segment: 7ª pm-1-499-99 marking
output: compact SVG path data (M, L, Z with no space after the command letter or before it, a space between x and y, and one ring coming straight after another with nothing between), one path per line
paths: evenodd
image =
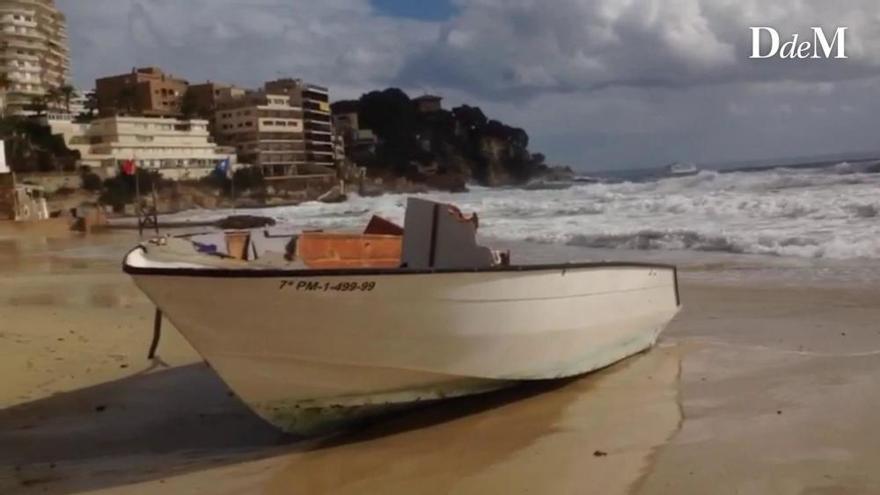
M376 281L349 281L331 282L327 281L323 282L319 281L299 280L301 281L282 280L278 289L292 289L297 291L320 292L332 291L343 292L368 292L374 290L376 286Z

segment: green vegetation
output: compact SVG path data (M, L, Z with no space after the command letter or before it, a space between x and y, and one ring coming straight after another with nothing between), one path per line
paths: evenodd
M89 170L82 170L81 174L82 188L87 191L94 192L100 192L103 186L103 182L100 177L100 176Z
M400 89L391 88L365 94L358 100L339 101L333 104L333 113L357 112L361 129L371 129L379 139L375 154L361 161L371 174L401 176L417 181L431 181L431 177L455 177L464 181L471 179L489 186L524 182L547 169L543 162L543 155L530 153L528 149L529 137L523 129L509 126L499 121L490 119L477 107L463 105L452 109L429 112L419 112L414 101Z
M263 175L258 167L252 167L248 166L234 171L234 182L236 190L242 191L253 190L261 190L265 189L265 180Z
M46 114L49 108L49 101L47 97L43 96L35 96L24 106L25 110L32 112L38 117Z
M66 84L55 88L50 89L46 95L42 98L42 102L53 108L63 107L70 114L71 106L71 102L76 92L75 88L70 85Z
M106 179L103 184L103 190L100 197L100 202L111 206L118 211L124 208L124 205L135 201L138 187L143 198L151 195L154 187L158 192L170 186L170 182L162 178L159 172L137 168L136 176L119 173L113 177Z
M92 121L95 117L98 111L97 98L94 91L85 94L86 99L84 112L74 117L74 121L78 123L86 123Z
M74 171L80 156L78 151L69 149L60 136L52 135L49 128L33 120L23 117L11 116L0 119L0 136L5 142L7 161L14 172L24 173L31 172L45 172Z

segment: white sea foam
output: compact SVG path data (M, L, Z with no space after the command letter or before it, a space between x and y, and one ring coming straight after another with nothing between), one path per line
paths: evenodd
M807 170L781 168L767 171L722 173L703 171L696 175L645 182L604 183L579 185L566 190L527 191L523 190L474 188L466 194L429 194L431 198L454 203L466 210L479 212L482 233L496 238L606 248L715 251L833 259L880 258L880 174L864 173L865 167L843 163L831 168ZM296 228L360 229L373 213L402 222L406 197L399 194L372 198L355 197L346 203L334 204L308 203L299 206L260 210L260 214L271 216ZM188 212L184 216L197 218L208 213Z

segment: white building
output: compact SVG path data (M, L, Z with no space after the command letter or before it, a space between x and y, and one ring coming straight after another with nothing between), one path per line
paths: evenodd
M235 149L217 146L210 137L206 120L184 120L144 117L125 117L117 116L97 119L89 123L74 123L69 120L47 120L53 133L62 135L68 147L80 151L82 165L88 166L104 177L115 175L125 160L134 159L141 168L157 170L166 178L172 180L193 180L202 178L210 174L221 161L229 160L232 167L235 163Z
M267 178L295 176L303 172L300 168L306 165L307 160L303 126L303 108L291 104L291 97L283 94L275 95L262 92L252 92L239 97L227 99L219 103L215 116L215 133L221 143L237 148L239 160L259 167Z
M0 0L0 74L6 78L6 84L2 89L6 100L4 104L12 114L21 112L32 98L45 95L50 89L62 87L68 81L69 67L68 42L65 17L55 6L53 0Z

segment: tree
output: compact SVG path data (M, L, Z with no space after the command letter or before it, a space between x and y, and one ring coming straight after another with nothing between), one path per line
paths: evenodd
M57 90L62 100L63 100L65 109L68 114L71 112L71 101L77 92L73 86L68 84L63 84L65 85L60 86Z
M409 97L399 88L389 88L382 91L373 91L360 97L358 114L361 127L372 130L380 140L376 154L376 164L385 167L389 167L398 175L404 175L421 151L416 133L417 115L415 106Z
M248 166L235 170L233 179L236 189L241 190L261 189L265 188L265 180L260 168L258 167Z
M86 94L85 108L88 114L89 118L93 118L95 114L98 109L97 97L95 91L91 91Z
M35 120L22 116L11 116L0 120L0 139L5 140L8 162L13 171L23 173L44 170L70 170L75 168L75 164L81 157L79 151L69 149L61 136L52 134L50 128ZM38 100L36 106L29 105L25 106L32 111L45 111L45 108Z
M31 98L30 102L25 106L25 110L32 112L34 112L36 116L40 116L45 115L48 109L48 105L46 97L42 96L36 96Z
M83 170L81 175L82 183L82 188L88 191L95 192L100 191L102 187L102 181L100 177L95 173L89 170Z
M528 151L529 139L526 131L488 118L479 107L466 105L457 106L450 111L419 112L415 104L406 93L395 87L363 94L359 100L346 100L335 102L332 106L333 114L357 112L360 128L372 130L378 139L374 153L360 155L357 159L358 164L366 167L374 174L403 176L416 181L426 180L428 176L449 176L436 182L456 184L473 178L484 184L494 185L527 180L539 172L544 160L542 155L533 155ZM423 165L436 165L436 172L426 173Z
M139 186L142 196L146 196L153 188L154 183L157 190L165 189L168 184L157 171L144 169L139 167L136 170L137 179L133 176L120 173L105 180L100 199L102 203L110 205L117 210L121 210L125 204L132 203L135 199L137 189ZM137 180L140 185L135 185Z
M44 97L47 107L58 108L60 104L63 100L63 96L61 92L61 89L57 87L49 88Z
M479 107L474 107L467 105L462 105L455 108L452 111L455 118L463 128L468 131L479 131L487 124L488 119Z

